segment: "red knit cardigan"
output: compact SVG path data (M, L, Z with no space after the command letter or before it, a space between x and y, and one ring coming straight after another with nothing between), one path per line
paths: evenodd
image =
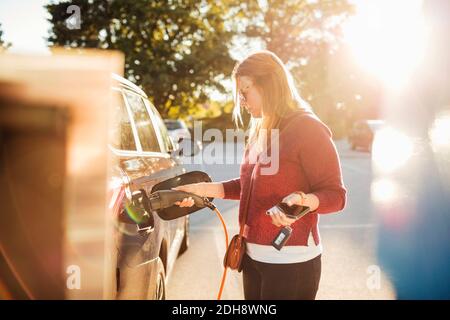
M245 227L245 236L248 242L269 246L281 228L272 224L270 217L265 214L267 210L282 200L286 196L295 191L301 191L315 194L319 200L319 206L315 211L308 214L291 225L293 229L292 235L285 245L290 246L296 245L307 246L308 237L311 231L316 245L320 243L320 238L318 228L318 214L330 213L340 211L345 207L346 199L346 191L343 182L339 160L330 129L323 123L310 111L299 110L282 119L280 123L279 146L279 162L278 171L273 174L262 174L261 168L272 166L271 162L263 164L259 161L251 161L250 154L251 145L246 148L240 170L240 178L234 179L224 182L224 199L247 199L249 191L251 177L253 169L255 169L252 191L249 200L247 221ZM243 223L243 211L245 207L244 201L241 201L239 211L239 224Z

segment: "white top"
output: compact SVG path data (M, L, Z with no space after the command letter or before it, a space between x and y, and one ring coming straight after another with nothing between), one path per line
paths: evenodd
M277 264L297 263L309 261L321 254L323 250L321 242L316 246L312 235L310 232L308 239L308 246L285 246L279 251L271 245L262 245L246 242L246 252L253 260L266 263Z

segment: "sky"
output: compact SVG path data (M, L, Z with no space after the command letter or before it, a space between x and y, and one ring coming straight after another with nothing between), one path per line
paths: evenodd
M400 85L408 78L408 70L413 70L412 66L420 59L421 52L424 47L425 31L418 14L423 0L349 0L356 5L357 14L350 19L344 29L345 37L353 50L357 61L360 61L361 65L378 76L384 81L391 82L393 87ZM49 53L45 39L48 35L50 24L47 20L49 16L44 6L52 0L0 0L0 22L2 26L4 41L13 43L8 52L19 53ZM241 56L235 56L232 58L240 59L255 48L242 48Z
M49 51L46 44L45 38L48 34L48 29L51 27L47 20L48 14L46 10L43 6L51 1L45 0L0 0L0 21L3 32L3 37L6 42L11 42L12 46L9 51L12 52L28 53L35 52L44 53Z
M49 52L46 43L45 38L48 34L48 30L51 24L46 20L49 15L43 6L52 1L48 0L0 0L0 22L2 26L4 40L13 44L9 51L19 53L24 52L28 53L35 52ZM351 0L354 1L362 1L360 0Z

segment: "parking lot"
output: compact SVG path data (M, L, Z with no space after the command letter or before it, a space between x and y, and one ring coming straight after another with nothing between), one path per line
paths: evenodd
M341 162L345 184L348 192L348 201L345 209L340 213L320 216L320 229L324 250L322 257L322 277L317 299L391 299L395 298L390 281L377 264L376 255L377 218L371 211L370 202L371 158L369 153L361 151L352 151L346 141L342 140L336 142ZM214 213L205 209L191 216L190 249L179 258L169 279L168 292L168 299L216 299L222 273L222 261L225 250L224 236L220 222ZM203 170L209 173L215 182L238 177L241 154L237 152L234 156L236 161L233 165L214 164L204 165L196 164L186 165L191 170ZM238 232L237 216L238 212L238 202L229 200L214 200L225 218L230 236ZM229 271L222 299L243 299L242 278L240 273ZM240 144L236 149L242 151Z

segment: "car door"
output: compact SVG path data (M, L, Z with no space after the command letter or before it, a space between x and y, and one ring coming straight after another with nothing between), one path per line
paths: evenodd
M366 133L365 123L363 122L358 122L355 128L355 142L356 146L363 147L365 146L365 142L367 131Z
M126 176L128 192L122 197L123 201L121 212L123 216L131 218L118 220L116 242L118 251L117 272L117 299L146 299L150 291L154 290L155 259L159 258L162 241L167 241L167 246L170 246L171 238L171 223L162 220L152 215L153 221L151 228L143 228L135 222L134 215L139 208L131 205L132 194L142 189L149 192L154 184L170 177L168 169L171 165L170 156L161 150L160 140L149 112L143 101L143 97L131 90L123 88L114 90L119 96L117 100L121 102L114 110L113 120L117 127L113 133L113 142L111 146L119 172Z
M155 127L157 128L160 135L162 144L168 154L174 155L173 150L174 152L175 147L171 138L168 130L164 122L159 113L153 105L148 100L144 99L153 117L155 123ZM171 157L172 173L169 175L174 176L179 175L185 172L184 168L179 157ZM172 227L175 238L177 234L181 237L183 235L185 226L185 218L181 218L173 220Z
M144 170L137 176L133 175L132 179L135 189L144 189L149 194L153 186L157 183L172 177L180 173L181 168L176 161L169 153L169 147L165 141L156 120L157 111L151 109L151 105L148 100L140 95L128 90L124 90L124 95L128 106L131 112L136 135L137 148L140 156L139 161L144 165ZM166 227L165 233L169 248L176 236L178 221L168 221L163 223Z
M139 176L144 173L145 164L140 158L137 136L135 131L130 109L127 105L125 98L121 89L115 88L112 93L116 95L115 104L112 108L111 118L112 122L109 142L113 157L111 172L110 190L112 195L109 207L113 209L115 220L116 231L114 235L114 240L117 249L116 278L116 298L121 299L145 299L148 289L148 273L142 268L135 267L149 259L149 254L141 250L142 246L148 239L156 237L153 233L146 235L138 231L137 224L132 221L123 222L119 217L131 202L132 191L130 185L131 177Z

